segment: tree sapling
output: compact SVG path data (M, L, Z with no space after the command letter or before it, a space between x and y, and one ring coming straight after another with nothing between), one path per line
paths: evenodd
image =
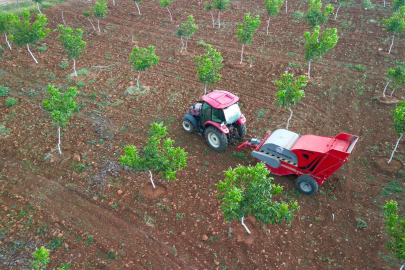
M322 11L322 4L321 0L310 0L310 6L306 14L306 18L309 25L311 29L315 28L316 26L320 26L328 21L330 13L332 13L334 9L330 4L326 5L324 11Z
M170 4L174 1L172 0L160 0L159 2L161 6L161 7L166 8L167 8L168 11L170 16L171 21L173 20L172 17L172 15L169 9Z
M392 69L388 70L387 75L387 79L388 81L384 89L383 93L383 97L385 97L385 93L387 88L390 83L394 83L395 85L393 91L392 91L390 96L392 97L393 94L395 90L395 86L400 85L405 85L405 65L403 64L401 65L399 65Z
M139 80L141 72L146 70L152 67L152 65L158 65L159 61L159 57L155 55L155 50L153 46L149 46L148 48L140 48L136 46L133 48L133 52L129 55L130 59L130 62L133 68L138 71L137 84L138 90L140 87Z
M249 166L247 167L240 165L234 169L231 168L225 172L225 180L219 182L216 186L219 192L216 196L222 201L221 206L226 221L231 221L235 218L241 221L249 235L251 233L243 222L244 217L246 217L250 214L254 216L257 222L261 222L265 224L281 224L284 219L286 223L290 223L295 216L293 213L299 209L297 202L285 202L281 199L278 201L272 199L276 195L281 194L283 187L272 183L273 178L268 177L269 172L263 163L257 163L255 167Z
M175 148L172 146L174 141L170 139L163 123L153 123L149 132L149 136L147 142L147 144L140 153L137 148L132 145L124 147L125 154L118 159L123 165L127 165L136 170L149 171L151 178L150 178L153 188L156 188L153 181L152 172L155 174L161 174L161 176L165 177L166 181L172 180L176 180L176 172L182 168L186 168L187 153L179 147Z
M143 1L144 0L132 0L134 1L136 6L138 10L138 14L141 15L140 10L138 4L139 3Z
M268 32L271 16L276 17L278 14L280 9L284 2L284 0L265 0L265 5L267 12L269 16L267 27L267 34L268 36Z
M207 84L214 84L219 81L222 75L218 73L222 66L223 59L220 53L215 50L211 45L206 45L206 53L202 56L195 56L195 62L197 66L197 73L199 76L200 81L204 84L204 95L206 92Z
M401 101L397 102L397 108L391 111L391 113L393 116L394 126L394 130L399 137L389 160L387 164L391 164L390 163L401 139L405 131L405 101Z
M86 17L91 24L93 28L94 31L96 31L96 29L90 18L91 14L88 12L83 12L83 16Z
M251 44L253 40L253 36L257 28L260 24L261 22L259 19L259 15L256 15L255 18L251 18L249 13L245 14L245 19L244 23L240 24L237 24L238 29L237 32L237 36L239 39L239 44L242 44L241 60L240 63L241 65L243 61L244 45L247 44Z
M339 5L336 12L335 17L335 21L337 18L338 12L341 6L344 5L348 4L354 0L338 0L339 4ZM384 7L385 5L385 0L384 1Z
M100 18L104 18L106 15L108 11L108 8L106 2L105 4L105 0L100 0L99 3L97 0L94 7L90 7L90 11L92 12L94 17L97 18L98 27L98 31L100 32L100 28L99 23Z
M76 87L70 87L64 92L59 88L57 88L53 85L49 85L47 89L48 94L51 95L49 99L43 101L43 105L46 111L50 112L50 117L53 121L55 126L58 126L58 146L59 154L62 155L62 152L60 147L61 143L60 132L61 127L64 128L68 123L69 119L73 116L73 112L77 107L76 102L74 99L78 93Z
M392 41L388 54L390 54L394 41L395 35L399 35L404 33L405 29L405 6L404 6L400 8L399 8L398 12L394 12L391 18L387 19L383 19L382 22L386 30L393 33Z
M51 261L50 260L49 256L50 250L45 248L43 245L40 249L36 248L36 249L33 253L33 257L36 259L32 261L30 261L31 268L32 266L35 270L39 270L46 269L47 264Z
M36 19L31 25L30 20L30 14L28 10L24 9L22 13L22 21L20 18L16 18L13 23L12 28L12 35L10 35L11 41L19 47L26 45L28 51L34 60L37 65L38 63L30 49L29 45L35 45L39 41L43 40L50 33L50 29L46 28L47 23L47 19L45 15L37 14Z
M8 39L7 33L8 34L10 34L12 31L12 27L15 22L18 18L16 15L12 14L4 14L1 8L0 10L0 34L4 34L6 42L10 50L12 50L12 47Z
M212 21L212 26L215 27L214 16L213 18L212 7L213 9L212 5L207 2L204 2L205 8L204 6L205 11L209 11L211 15Z
M304 76L300 76L294 80L294 75L288 73L286 74L281 74L281 80L276 80L276 84L278 92L276 94L276 98L277 96L276 102L278 103L278 107L283 107L287 108L290 112L290 116L288 119L286 129L288 130L290 120L293 115L293 111L290 109L298 103L299 103L302 98L305 97L305 91L300 89L303 88L307 85L307 78Z
M398 11L402 6L405 6L405 0L394 0L393 3L393 9L394 11ZM385 6L385 0L384 1L384 8Z
M60 32L59 39L62 44L64 48L63 52L67 54L68 58L73 59L74 76L77 76L75 65L76 64L75 59L79 58L82 53L85 52L86 42L82 40L83 32L81 29L76 29L76 31L69 27L65 27L59 24L58 28Z
M42 13L39 7L39 4L42 4L44 0L31 0L37 4L37 8L40 14L42 15Z
M218 8L218 28L220 28L220 15L221 11L224 11L227 7L229 3L229 0L213 0L213 5L217 10Z
M186 23L182 23L180 29L178 29L177 35L181 37L182 46L181 51L182 53L183 49L187 52L187 47L188 39L192 37L197 29L198 29L198 26L193 22L195 21L193 15L189 15L187 20ZM183 37L187 40L186 41L184 44Z
M400 217L398 213L398 202L390 200L392 201L386 203L384 207L384 212L387 219L383 220L386 225L385 230L390 239L386 246L400 262L402 265L401 270L404 268L405 264L405 216Z

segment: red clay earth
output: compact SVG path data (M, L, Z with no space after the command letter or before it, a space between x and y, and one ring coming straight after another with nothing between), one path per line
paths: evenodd
M142 16L138 15L134 1L117 0L115 8L110 2L108 16L100 21L102 33L93 32L90 23L81 15L94 1L69 1L45 10L52 31L61 23L61 10L68 26L85 30L84 40L88 43L87 52L77 62L77 69L86 68L89 74L68 79L72 66L65 70L58 67L64 57L55 30L40 44L49 47L43 52L33 51L39 62L36 66L25 48L6 49L1 55L1 83L11 89L9 96L18 99L19 104L11 107L0 106L0 121L10 133L1 135L0 152L1 191L0 196L0 269L27 269L34 250L42 245L52 249L50 270L68 262L72 269L381 269L398 269L398 263L389 257L386 249L382 207L388 199L396 199L403 210L404 175L402 170L390 170L378 165L380 159L387 161L397 137L392 128L392 116L388 114L396 104L383 104L377 100L385 85L385 71L405 58L404 38L397 37L391 55L380 53L389 49L391 35L381 28L381 19L390 16L392 10L376 5L366 10L359 0L349 7L340 8L338 21L329 21L326 27L337 27L340 38L337 46L320 61L312 64L313 79L305 89L307 95L295 109L289 130L304 134L334 136L341 132L359 135L360 139L348 163L328 179L316 195L308 197L298 193L294 183L295 177L274 177L276 183L284 185L283 200L297 200L301 208L290 225L260 225L250 218L245 221L253 235L248 236L239 221L225 222L214 185L223 178L223 171L238 164L256 164L248 149L239 152L232 145L223 153L216 153L208 147L203 137L184 132L179 123L193 101L201 97L204 89L195 72L194 55L203 54L202 40L218 49L224 58L223 77L214 88L228 90L238 95L243 112L248 120L248 137L263 137L271 130L285 127L289 112L275 106L275 82L282 73L306 74L307 64L304 59L303 33L309 30L304 21L291 15L308 10L308 2L288 1L289 12L271 20L269 36L265 32L267 18L261 0L243 2L239 10L234 3L221 16L222 28L212 28L211 17L197 1L178 0L170 6L175 21L170 23L168 11L160 7L158 1L142 1L140 5ZM150 123L162 120L169 128L170 136L189 153L188 168L179 171L176 182L157 182L159 195L154 197L147 173L126 170L117 160L123 153L123 146L133 144L140 148L145 144ZM71 120L62 137L62 158L54 150L57 144L57 131L41 105L47 84L62 86L80 86L78 100L81 110ZM151 87L146 94L132 96L123 93L136 82L137 72L130 68L128 56L134 45L131 40L131 30L140 47L154 45L161 64L141 74L141 83ZM234 63L239 61L241 48L236 37L236 26L248 12L261 15L262 22L252 44L245 46L244 68L235 68ZM191 13L200 27L189 43L189 55L180 55L181 40L176 36L176 29ZM395 156L397 165L401 168L405 149L402 141ZM404 100L400 89L395 92L396 99ZM0 104L5 104L6 97L1 97Z

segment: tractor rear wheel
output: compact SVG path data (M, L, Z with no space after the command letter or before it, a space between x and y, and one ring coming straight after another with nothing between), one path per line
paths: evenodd
M297 179L296 184L297 187L300 192L308 195L312 195L316 193L318 190L318 184L314 178L309 175L302 175Z
M183 118L181 122L183 128L186 132L191 133L195 130L195 126L188 120L189 119Z
M206 140L209 146L213 149L218 152L221 152L225 150L227 146L228 142L226 135L213 126L211 126L206 129L205 134Z
M244 124L240 125L238 125L238 134L241 139L242 139L246 136L247 130L246 125Z

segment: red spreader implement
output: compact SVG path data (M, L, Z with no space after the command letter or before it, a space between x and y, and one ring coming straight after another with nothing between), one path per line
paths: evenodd
M329 137L314 135L302 135L283 129L279 129L270 134L262 140L254 139L250 139L237 147L239 150L243 147L254 148L252 155L261 161L265 163L267 167L272 173L280 176L294 174L299 175L296 184L299 191L305 194L311 195L317 192L318 188L327 178L348 161L348 157L351 153L358 140L358 136L342 133L334 137Z
M246 134L246 119L241 112L237 102L240 99L236 96L226 91L219 90L215 90L210 93L203 96L201 101L195 101L194 104L182 120L182 126L185 131L191 133L195 130L198 130L200 135L205 134L206 139L211 148L218 152L222 152L226 149L228 142L233 144L233 139L242 139Z

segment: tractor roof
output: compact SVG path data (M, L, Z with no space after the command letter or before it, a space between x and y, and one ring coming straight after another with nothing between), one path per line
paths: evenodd
M233 94L229 92L221 90L215 90L210 93L206 95L202 96L202 100L206 102L214 108L219 109L223 109L237 102L240 98Z

